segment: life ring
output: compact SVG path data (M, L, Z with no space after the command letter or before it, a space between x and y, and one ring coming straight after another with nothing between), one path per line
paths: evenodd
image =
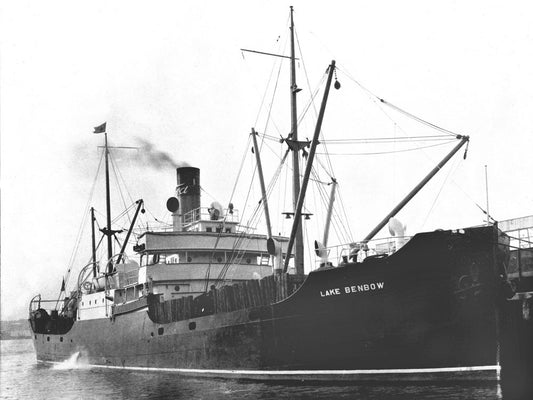
M86 281L82 284L82 287L83 289L88 291L91 290L93 285L92 282Z

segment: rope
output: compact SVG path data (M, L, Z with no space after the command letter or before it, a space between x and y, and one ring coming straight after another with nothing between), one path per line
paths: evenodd
M251 216L246 223L246 228L238 237L234 243L229 257L218 275L216 284L220 285L225 279L230 266L234 264L238 264L241 262L245 252L241 245L246 238L249 228L256 225L263 211L262 202L258 202L254 208ZM267 198L271 193L280 174L282 167L286 160L290 150L287 150L267 188ZM254 172L246 200L245 205L247 204L250 192L253 182L256 173Z
M117 186L121 200L122 200L123 206L125 209L127 208L123 193L121 187L118 176L116 170L115 162L111 156L111 152L109 152L109 159L111 160L111 164L112 168L117 184ZM129 218L129 214L126 214L130 223L131 225L131 219ZM121 216L122 216L126 213L122 211ZM116 217L115 220L116 221L119 217Z
M76 239L75 245L73 250L69 259L67 270L64 279L65 284L65 288L66 288L70 277L71 269L81 242L81 236L82 236L86 221L89 213L88 213L96 185L97 180L102 163L104 157L104 153L102 151L98 165L96 174L91 187L89 198L85 207L84 216L80 225ZM61 293L60 291L59 297L60 299Z
M450 137L444 137L441 135L427 135L425 136L417 136L395 137L366 138L340 139L333 139L329 140L321 141L321 143L335 144L339 144L346 145L344 144L367 143L388 143L407 142L411 141L415 142L422 141L436 141L443 140L450 141Z
M248 153L248 149L250 145L251 138L252 137L248 136L248 140L246 144L244 153L241 162L235 181L230 198L230 203L233 198L241 172L242 172L244 163L246 159L246 157Z
M380 155L398 153L415 151L428 148L440 146L448 144L454 142L454 140L449 141L442 143L435 144L431 145L415 147L416 148L411 148L399 150L395 150L379 152L371 152L351 153L329 153L329 155L341 156L352 155ZM327 153L322 153L318 152L317 154L325 154Z
M425 217L422 227L426 225L428 219L440 195L450 176L457 168L459 164L459 158L454 159L454 164L452 164L452 168L450 168L437 194L436 195L434 200L432 204Z
M408 112L381 98L379 98L380 102L405 115L425 125L442 132L452 136L460 136L458 134L429 122L418 117Z

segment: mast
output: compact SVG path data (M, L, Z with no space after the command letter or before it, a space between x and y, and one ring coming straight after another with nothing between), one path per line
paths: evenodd
M306 165L306 167L303 179L302 188L298 197L297 206L295 212L293 224L287 248L286 257L283 272L287 271L291 251L295 241L298 227L301 227L301 218L303 205L311 171L320 133L328 97L332 79L335 68L335 60L333 60L330 65L328 71L328 77L317 121L313 138Z
M92 240L92 252L93 272L93 277L97 277L97 273L96 262L97 262L96 258L96 254L95 233L95 224L94 209L95 208L91 207L91 220Z
M487 216L486 223L488 227L490 224L489 202L489 197L488 180L488 176L487 165L485 165L485 179L486 199L486 214Z
M257 133L253 127L251 132L256 159L259 179L261 188L262 197L262 201L264 209L266 222L267 226L267 232L268 238L272 238L272 233L270 217L269 212L268 203L265 185L262 167L260 155L256 137Z
M422 188L452 157L463 145L469 142L469 136L458 135L457 137L460 141L424 178L412 191L408 193L406 197L383 219L363 240L362 242L367 242L373 238L388 222L393 217L419 192ZM466 152L465 150L464 158L466 158Z
M140 211L144 212L143 204L143 200L141 199L137 201L137 208L131 223L125 239L121 248L118 259L117 260L117 264L119 264L124 257L125 252L128 241L132 232L133 231L136 220Z
M295 55L294 32L293 8L291 5L290 10L290 19L291 24L290 28L291 38L291 53L290 57L291 61L290 87L291 93L291 131L290 135L292 144L291 149L293 152L293 206L295 219L297 218L296 213L299 195L300 195L300 182L299 159L299 153L300 147L298 143L297 110L297 93L301 90L297 87L296 80ZM297 275L304 275L304 259L303 238L302 227L300 223L295 221L297 228L295 235L295 243L294 262Z
M332 217L334 201L335 201L335 194L337 183L336 179L332 178L330 196L327 212L326 221L324 232L322 244L324 247L328 247L327 246L329 235L329 231Z
M113 269L113 264L111 260L113 255L112 246L112 236L114 233L111 229L111 209L110 198L109 175L109 163L108 161L109 155L107 139L107 132L104 132L105 138L105 167L106 189L106 209L107 225L104 232L107 237L107 248L108 258L107 273L112 273Z

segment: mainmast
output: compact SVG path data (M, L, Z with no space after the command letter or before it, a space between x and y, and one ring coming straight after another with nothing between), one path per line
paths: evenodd
M311 172L312 165L319 139L323 119L333 75L335 70L335 61L333 60L328 69L328 77L316 125L314 134L309 153L304 175L301 191L299 195L295 212L293 224L290 237L287 246L287 255L291 253L293 245L296 243L296 233L298 226L301 226L302 209ZM283 272L287 272L289 259L288 255L285 259Z
M291 83L290 87L291 93L291 129L289 146L293 152L293 202L294 216L296 219L296 213L298 200L300 193L300 183L299 154L300 146L298 142L297 109L297 93L301 90L297 87L296 80L295 53L294 34L293 7L291 5L290 10L290 18L291 24L290 28L291 38L291 54L290 58L291 62ZM303 244L302 223L297 223L297 229L295 239L294 263L297 275L304 275L304 255Z

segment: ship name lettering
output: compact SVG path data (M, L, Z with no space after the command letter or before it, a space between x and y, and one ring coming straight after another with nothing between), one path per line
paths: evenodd
M365 284L361 284L350 286L346 286L344 289L346 294L353 293L369 291L379 290L384 288L384 282L374 282L376 283Z
M340 288L335 288L333 289L329 289L324 291L326 292L320 291L321 298L322 297L323 297L335 295L340 295L341 293Z

